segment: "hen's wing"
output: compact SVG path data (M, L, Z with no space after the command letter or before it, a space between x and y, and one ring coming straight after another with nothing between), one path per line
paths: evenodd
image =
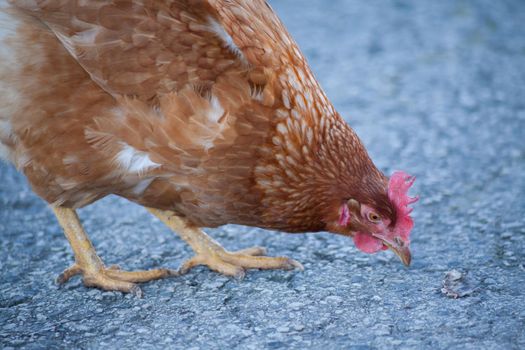
M46 1L15 1L16 6L29 12L43 21L56 35L68 51L89 74L98 85L114 96L133 96L142 101L155 102L166 93L181 90L189 84L201 89L208 88L225 72L257 67L275 68L279 66L282 53L294 47L286 31L269 6L263 0L247 1L201 0L157 1L98 1L50 0Z
M177 209L198 222L213 225L231 222L254 224L260 202L253 178L257 176L259 185L274 181L278 166L269 161L263 166L258 166L262 157L273 158L277 151L292 165L303 163L301 145L313 141L312 124L324 122L313 114L326 114L331 106L310 72L303 57L288 33L270 7L262 0L104 1L58 0L39 1L19 0L14 4L45 23L96 84L113 97L105 96L106 110L93 110L96 100L79 104L93 93L92 88L83 95L73 83L61 90L61 94L72 94L61 98L52 95L41 102L53 99L53 110L61 110L60 123L44 123L48 129L68 122L68 133L57 133L53 143L42 149L42 162L51 173L63 168L61 157L52 166L44 154L53 153L58 145L65 144L73 130L86 138L81 146L85 154L80 160L97 169L110 169L90 184L78 174L68 173L63 176L82 194L88 185L93 193L87 198L95 198L101 188L110 193L119 182L128 184L117 193L150 206L165 202L168 209L179 196L184 206ZM61 187L53 200L67 202L70 190ZM64 149L65 156L80 157L77 147ZM146 191L138 179L153 181ZM160 179L168 178L171 182L159 184ZM50 187L42 184L42 193ZM135 186L136 194L128 191Z

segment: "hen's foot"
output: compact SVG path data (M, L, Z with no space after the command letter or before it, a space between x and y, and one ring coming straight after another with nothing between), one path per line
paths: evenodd
M64 284L72 277L78 275L82 275L83 284L87 287L94 287L105 290L114 291L119 291L127 293L131 293L142 298L142 291L135 283L145 282L178 275L177 271L166 269L159 269L143 271L126 271L122 270L117 266L93 268L83 268L76 263L58 276L56 281L60 285Z
M232 276L238 279L244 278L245 274L245 269L279 269L290 270L296 268L304 271L303 265L292 259L285 257L271 257L261 256L266 254L266 249L261 247L255 247L233 252L229 252L221 247L212 244L207 250L184 262L179 271L182 274L186 273L195 266L204 265L215 271L228 276Z
M105 290L112 290L130 293L140 296L143 294L140 289L135 283L144 282L177 275L177 271L166 269L160 269L145 271L138 271L130 272L121 270L116 266L106 268L102 261L98 256L86 233L84 231L77 215L73 209L61 207L53 207L56 217L63 228L66 236L73 250L75 257L75 264L63 272L57 279L58 284L63 284L75 275L82 275L84 285L91 287L96 287Z
M148 208L148 210L181 236L192 248L196 254L195 256L184 263L178 271L182 274L187 272L192 268L199 265L206 265L211 269L226 275L240 278L244 277L245 269L285 269L287 270L296 268L303 270L303 266L298 262L292 259L285 257L271 257L261 256L266 254L266 249L259 247L255 247L233 252L226 251L220 244L215 241L199 228L191 224L185 219L176 215L174 212Z

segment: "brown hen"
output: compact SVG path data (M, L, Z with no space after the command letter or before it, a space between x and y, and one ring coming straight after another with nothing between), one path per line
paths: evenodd
M1 32L0 69L0 155L14 163L26 175L36 193L50 203L75 253L75 264L59 277L60 283L79 273L87 286L138 293L137 283L176 274L169 269L129 272L105 266L95 252L74 211L112 193L146 207L190 244L197 255L182 265L181 273L196 265L205 265L226 275L242 276L246 268L303 268L297 261L282 257L264 257L264 249L256 247L237 252L228 252L199 229L232 223L293 232L328 231L353 237L358 249L370 253L391 247L406 265L410 263L409 234L413 224L408 206L413 200L406 195L413 179L400 171L388 179L374 166L358 137L334 109L314 77L298 47L269 5L263 0L96 1L66 0L30 1L23 0L6 3L0 18Z

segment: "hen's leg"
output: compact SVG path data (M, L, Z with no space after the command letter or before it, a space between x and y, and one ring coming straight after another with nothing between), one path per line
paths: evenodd
M244 269L285 269L287 270L297 268L302 270L303 266L298 262L292 259L285 257L269 257L263 256L266 252L265 248L257 247L250 248L234 252L229 252L200 229L191 225L185 220L172 212L148 208L149 211L169 227L180 235L182 239L188 243L196 253L194 257L184 262L179 271L181 273L185 273L195 266L200 265L206 265L211 269L223 274L240 278L244 277Z
M145 271L138 271L130 272L121 270L116 266L106 268L102 261L98 256L93 246L84 230L76 213L73 209L61 207L53 207L54 212L73 250L75 258L75 263L71 267L67 269L56 279L59 284L64 283L72 277L78 274L82 274L84 285L91 287L95 287L106 290L116 290L124 292L130 292L140 296L142 290L133 282L144 282L171 276L176 275L175 271L167 269L160 269Z

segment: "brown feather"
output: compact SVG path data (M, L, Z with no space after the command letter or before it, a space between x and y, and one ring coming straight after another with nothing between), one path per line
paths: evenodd
M337 113L318 84L299 49L271 8L263 0L155 1L95 1L51 0L46 2L14 1L10 13L18 22L16 34L3 41L16 54L17 69L0 65L0 78L13 86L24 102L8 115L0 116L12 126L12 133L0 140L9 150L9 156L27 176L35 191L48 202L79 208L109 194L116 194L149 207L174 210L201 227L235 223L299 232L324 230L337 220L337 207L349 199L381 202L386 192L386 179L374 166L357 136Z

